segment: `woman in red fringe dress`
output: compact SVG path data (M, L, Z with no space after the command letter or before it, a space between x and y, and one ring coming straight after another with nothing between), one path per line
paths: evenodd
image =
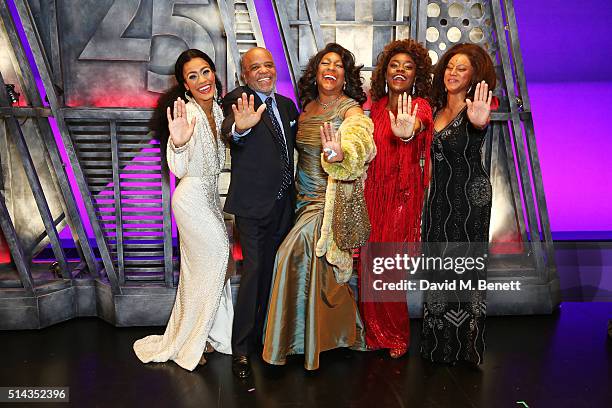
M431 60L426 49L415 41L407 39L389 42L378 57L377 65L372 75L371 86L372 107L370 116L374 123L374 138L378 153L368 170L365 186L365 197L371 222L370 243L401 243L420 242L420 227L424 190L429 181L429 153L432 137L432 111L427 98L431 89ZM409 345L409 319L406 301L388 301L363 297L364 291L372 288L364 288L364 279L360 275L360 306L365 325L367 346L371 349L388 349L391 357L398 358L405 354Z

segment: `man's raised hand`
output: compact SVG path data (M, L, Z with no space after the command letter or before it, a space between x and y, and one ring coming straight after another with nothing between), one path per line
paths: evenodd
M254 95L247 96L247 93L242 93L241 97L237 99L236 104L231 105L234 114L235 130L238 133L242 133L256 125L260 120L262 114L266 108L266 104L262 103L256 111L254 107L255 103L254 99Z

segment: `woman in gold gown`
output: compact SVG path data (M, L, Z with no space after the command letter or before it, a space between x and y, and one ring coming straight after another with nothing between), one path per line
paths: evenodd
M299 82L300 101L303 111L299 118L296 142L299 155L296 177L297 200L295 225L284 240L277 254L264 337L263 359L270 364L285 365L287 355L304 354L306 370L318 369L320 352L340 347L349 347L365 351L364 333L353 293L348 283L353 267L351 251L339 249L334 235L336 227L332 228L333 209L336 201L336 190L339 182L352 181L351 185L362 184L368 162L374 158L376 151L372 136L373 124L360 107L366 100L360 77L361 66L356 66L353 54L338 44L331 43L310 59L304 75ZM346 225L347 229L359 227Z

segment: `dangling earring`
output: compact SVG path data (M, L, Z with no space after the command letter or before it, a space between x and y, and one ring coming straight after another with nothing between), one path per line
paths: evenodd
M412 95L414 96L416 92L416 79L413 83L412 90Z
M468 94L471 92L472 88L473 85L471 84L467 91L467 95Z
M386 79L385 82L385 94L388 94L388 85Z
M342 88L344 92L346 89L346 80L343 84L343 88Z
M185 100L188 100L189 94L188 96L188 91L186 91L184 92Z

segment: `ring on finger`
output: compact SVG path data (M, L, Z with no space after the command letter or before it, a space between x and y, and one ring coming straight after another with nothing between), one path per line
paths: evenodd
M331 159L337 156L337 154L333 149L329 148L324 148L323 151L327 154L327 158L330 159Z

